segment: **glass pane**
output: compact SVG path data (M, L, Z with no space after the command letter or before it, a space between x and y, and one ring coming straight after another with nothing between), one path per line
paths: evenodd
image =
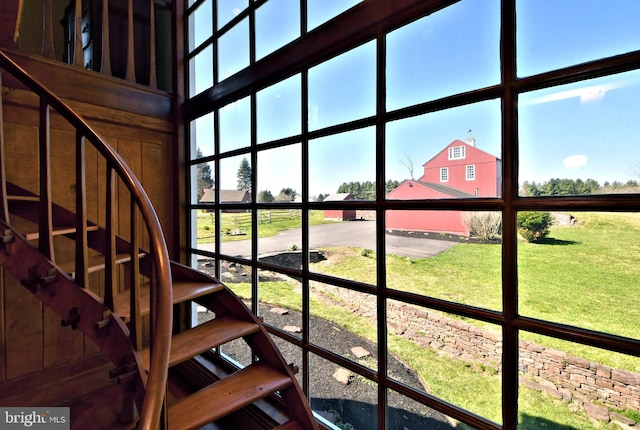
M324 220L333 222L309 227L309 247L319 253L311 262L310 269L313 272L331 275L337 277L376 285L376 222L363 217L370 216L369 212L354 208L347 209L333 209L324 211ZM354 220L362 218L362 222L346 221L348 219Z
M630 356L529 333L521 333L519 356L520 360L519 417L518 429L569 428L592 430L608 428L613 424L606 424L609 420L620 423L619 428L633 428L628 426L638 421L640 416L640 358Z
M300 2L293 2L289 0L270 0L256 10L255 16L256 24L256 34L255 38L256 46L256 59L260 59L290 42L300 36Z
M206 274L212 277L216 277L215 270L216 260L213 258L195 254L195 266L197 270ZM204 309L199 308L197 312L204 312L206 308ZM210 312L210 317L212 316Z
M216 238L215 231L215 213L208 210L191 210L192 220L191 226L192 230L192 235L196 237L192 242L193 247L199 250L214 252L215 248L215 242ZM210 266L211 274L208 270L207 273L213 275L214 267ZM197 268L202 269L199 264Z
M213 49L211 45L189 60L190 79L189 82L189 96L191 97L213 86Z
M309 70L309 129L314 130L333 125L343 123L373 115L376 108L376 72L376 46L374 42L370 42L319 65Z
M192 188L191 189L191 203L198 204L211 204L215 203L214 182L214 162L207 162L205 163L199 163L191 167Z
M257 137L258 143L262 143L281 138L297 135L301 132L301 89L300 74L279 83L271 86L257 93Z
M302 348L299 347L275 335L271 334L271 336L274 341L276 346L283 356L287 364L292 364L297 368L298 372L296 373L294 368L295 376L300 386L304 385L303 384L303 374L302 370L303 366L303 361Z
M221 81L243 69L249 65L249 23L246 17L218 39L218 80Z
M188 24L189 26L189 51L190 51L197 47L213 34L212 25L213 20L212 11L212 0L206 0L201 4L189 16Z
M640 146L629 143L640 134L640 124L637 120L637 113L640 108L640 71L626 73L522 94L519 99L518 119L520 152L519 161L519 172L520 194L529 196L637 192L640 178Z
M389 359L398 359L409 367L413 372L405 372L389 373L391 378L402 382L418 390L435 396L498 423L502 422L501 403L501 376L499 372L501 368L502 340L500 327L468 319L463 320L455 316L416 306L390 300L387 304L387 325L389 329ZM417 331L411 327L422 327Z
M217 14L218 24L217 28L220 29L234 18L244 10L248 7L248 0L217 0Z
M257 172L258 202L268 203L273 202L292 202L300 199L301 195L302 180L301 157L301 144L292 145L261 151L258 154L258 170Z
M425 429L443 430L453 428L458 428L472 430L468 425L459 425L457 421L420 403L408 398L397 392L392 390L388 390L388 403L386 412L387 416L387 429L401 429L405 430L412 429Z
M251 229L252 223L250 211L244 211L233 209L222 210L220 215L221 219L221 253L232 256L239 256L245 258L250 259L252 254L251 249Z
M351 360L361 365L377 371L378 366L376 301L375 296L320 282L312 282L310 286L310 341L319 346ZM344 341L345 336L349 338L349 342Z
M338 15L355 5L361 2L363 0L307 0L308 29L311 30Z
M386 65L387 89L387 109L391 110L499 83L500 79L500 0L477 1L464 0L390 33L387 37L387 61Z
M501 195L501 108L499 100L490 100L391 122L386 125L386 167L388 199L433 199L452 198L497 197ZM468 129L461 128L468 124Z
M232 291L250 308L250 304L252 296L252 272L250 266L238 263L226 261L223 260L221 266L221 276L220 280Z
M191 159L196 159L208 156L213 155L215 150L215 139L214 134L215 122L213 112L196 119L190 123Z
M293 336L301 338L302 334L302 293L300 281L288 276L274 271L264 270L259 270L259 290L258 294L261 307L261 314L266 324L273 326L288 333ZM285 262L288 255L278 254L277 256L271 255L266 258L260 257L260 261L286 266L296 258L292 258Z
M640 307L640 295L634 293L640 273L640 218L637 213L577 212L518 212L519 237L518 256L519 308L521 315L558 322L633 338L640 338L640 328L637 323L637 311Z
M220 153L249 146L251 141L251 129L250 100L248 96L227 105L219 110L219 123Z
M575 0L517 0L516 5L517 17L516 28L518 59L518 75L526 76L601 58L607 57L640 49L640 29L637 24L637 18L640 14L640 2L624 0L591 1Z
M375 128L371 127L315 139L309 142L309 195L318 200L375 200L375 171L376 167Z
M386 212L386 259L387 281L389 288L495 310L502 309L501 278L501 241L502 219L499 212L431 211L427 210L401 211Z
M321 423L328 423L341 429L373 429L380 428L377 424L377 412L378 398L376 385L371 381L314 354L310 354L310 386L309 401L312 408L319 418ZM343 341L348 342L351 337L345 336Z
M221 192L221 202L232 203L240 203L247 204L252 201L251 190L251 174L252 168L247 155L238 155L240 156L231 157L220 160Z
M259 210L258 227L259 236L258 243L259 260L271 264L299 270L302 264L302 238L301 233L302 229L301 216L301 211L293 209L282 209L278 210L270 209Z

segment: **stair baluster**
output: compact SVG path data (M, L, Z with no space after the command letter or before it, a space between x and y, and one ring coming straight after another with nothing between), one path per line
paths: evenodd
M42 96L40 102L39 141L39 170L40 176L39 187L40 199L39 212L40 216L39 221L39 238L38 242L40 252L50 260L55 262L52 231L53 231L51 208L52 201L51 188L50 151L51 151L50 130L50 106Z
M3 105L2 82L2 73L0 70L0 197L1 201L0 214L0 220L8 223L9 217L8 200L6 183L5 156L4 124L3 115Z
M86 198L86 176L85 153L86 146L84 137L78 131L76 134L76 161L75 165L76 173L76 185L75 189L76 195L75 252L75 280L85 289L89 284L88 263L88 246L87 242L88 226L88 222Z

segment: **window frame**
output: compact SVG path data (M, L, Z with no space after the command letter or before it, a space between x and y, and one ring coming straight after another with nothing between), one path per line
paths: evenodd
M465 165L465 176L467 181L475 181L476 179L476 171L475 167L477 167L473 164L469 165Z
M448 182L449 180L449 168L447 167L441 167L440 170L440 182Z
M457 160L466 159L466 147L463 145L458 146L450 147L448 151L448 160Z
M433 397L394 383L385 376L384 359L376 376L351 366L353 371L376 382L381 389L378 416L384 419L385 391L392 389L478 429L516 429L518 425L518 379L519 331L526 331L640 357L640 341L522 316L518 314L517 233L516 216L519 211L533 210L600 211L639 211L638 195L539 197L523 197L518 194L518 95L529 91L640 69L640 51L603 58L531 76L516 77L516 57L515 0L503 0L501 8L501 64L502 80L500 84L388 112L384 108L384 100L379 100L376 116L310 133L305 127L296 141L306 142L310 138L371 125L383 128L386 122L500 97L502 104L502 130L501 197L452 200L405 201L384 199L384 182L379 181L376 201L361 203L362 207L379 213L377 243L384 249L384 211L392 210L442 209L500 211L503 220L502 271L502 311L496 312L380 288L373 292L381 303L392 300L439 310L496 324L502 327L503 350L502 363L502 426ZM305 74L308 68L371 40L377 40L379 55L384 55L384 34L456 2L451 0L439 0L419 2L408 0L371 0L357 5L326 24L309 32L303 31L303 40L297 40L273 53L258 63L252 58L248 67L183 104L184 118L187 122L248 94L254 97L257 91L297 73ZM284 206L302 210L304 223L309 223L304 214L310 210L324 208L321 203L308 201L308 178L303 178L302 201ZM189 256L198 255L247 263L220 252L219 240L213 252L202 252L185 239ZM305 352L328 354L308 345L308 335L304 333L300 342L268 326L272 334L289 341L298 342ZM382 313L377 322L379 350L387 351L387 322ZM201 159L193 159L187 154L188 166L206 161L217 165L224 154L217 154ZM379 93L384 94L384 60L378 59ZM377 269L379 286L385 285L384 259L380 259ZM248 149L235 151L251 157L255 166L255 141ZM300 274L305 288L315 277L304 270ZM308 375L303 374L307 365L301 362L303 389L308 392ZM384 154L384 133L379 131L378 152ZM384 159L377 164L377 176L384 179ZM269 268L254 258L249 264L255 269ZM204 207L198 204L186 204L187 213ZM247 206L253 211L262 206L252 201ZM250 15L259 2L252 2L246 13ZM350 366L338 357L329 357L338 364ZM309 163L308 155L303 149L303 163ZM308 233L303 232L302 243L308 243ZM217 198L213 210L221 210ZM287 140L271 143L275 148ZM346 288L364 288L357 285L347 285ZM226 31L237 19L224 26ZM303 119L306 104L303 99ZM306 259L302 267L309 267Z

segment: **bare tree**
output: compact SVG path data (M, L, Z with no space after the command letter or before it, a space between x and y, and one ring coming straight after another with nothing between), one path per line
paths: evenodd
M413 162L411 157L408 153L404 153L404 158L401 162L409 171L411 180L414 180L414 167Z
M632 164L631 169L631 175L635 178L636 178L640 179L640 161L636 161Z

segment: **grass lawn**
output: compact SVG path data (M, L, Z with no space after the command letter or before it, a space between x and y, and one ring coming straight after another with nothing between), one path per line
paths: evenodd
M260 210L257 215L258 223L258 233L259 237L265 237L274 236L280 231L288 229L301 227L301 211L297 210L282 209L280 210ZM250 239L252 235L251 220L251 215L248 211L241 213L223 213L221 220L222 241L243 240ZM210 243L214 241L215 224L215 214L210 212L198 211L196 221L198 243ZM315 225L325 223L323 211L316 210L309 213L309 225Z

